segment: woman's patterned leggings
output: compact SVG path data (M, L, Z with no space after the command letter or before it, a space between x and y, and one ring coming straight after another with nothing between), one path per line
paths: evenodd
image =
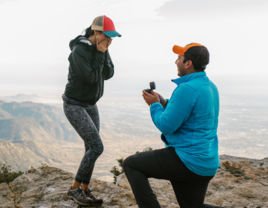
M89 184L92 174L94 167L95 162L102 153L104 149L99 133L100 126L98 109L96 105L87 107L83 107L66 103L65 101L63 106L66 117L77 132L84 141L85 147L85 154L82 160L79 168L75 178L77 182L85 184Z

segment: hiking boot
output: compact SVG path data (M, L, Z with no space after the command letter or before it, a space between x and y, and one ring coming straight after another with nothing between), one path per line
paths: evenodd
M93 200L91 198L87 197L85 193L80 186L74 189L70 189L72 188L70 187L67 193L67 196L69 199L73 199L77 204L81 205L90 206L92 204Z
M85 190L85 192L86 196L92 199L92 205L94 206L98 206L102 204L103 203L103 199L100 198L95 196L89 188Z

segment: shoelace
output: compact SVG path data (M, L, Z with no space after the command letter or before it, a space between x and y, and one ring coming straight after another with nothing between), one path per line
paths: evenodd
M78 197L81 199L86 198L87 197L84 191L79 187L79 189L77 193Z
M96 197L89 188L85 191L87 191L88 195L94 199L96 198Z

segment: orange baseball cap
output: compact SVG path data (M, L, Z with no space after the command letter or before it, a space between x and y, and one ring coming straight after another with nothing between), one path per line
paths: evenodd
M192 61L195 69L199 71L202 71L206 69L206 66L209 62L209 53L206 47L200 44L196 43L192 43L190 44L189 44L184 47L179 46L175 45L173 47L173 52L176 54L185 56L187 59Z
M204 47L203 45L196 43L192 43L190 44L189 44L184 47L183 47L176 45L173 46L173 52L176 54L181 55L185 55L185 53L188 49L193 47L198 46Z

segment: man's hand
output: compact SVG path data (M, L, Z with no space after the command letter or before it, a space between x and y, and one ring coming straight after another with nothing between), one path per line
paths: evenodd
M108 48L110 45L112 41L112 39L108 39L110 40L104 40L100 43L97 42L97 50L98 50L104 53Z
M159 98L161 104L163 105L166 101L161 95L155 92L155 94L157 94Z
M159 97L154 91L150 91L153 93L152 94L148 93L144 90L143 91L143 95L142 95L145 101L149 106L154 103L156 102L160 102L160 98Z

